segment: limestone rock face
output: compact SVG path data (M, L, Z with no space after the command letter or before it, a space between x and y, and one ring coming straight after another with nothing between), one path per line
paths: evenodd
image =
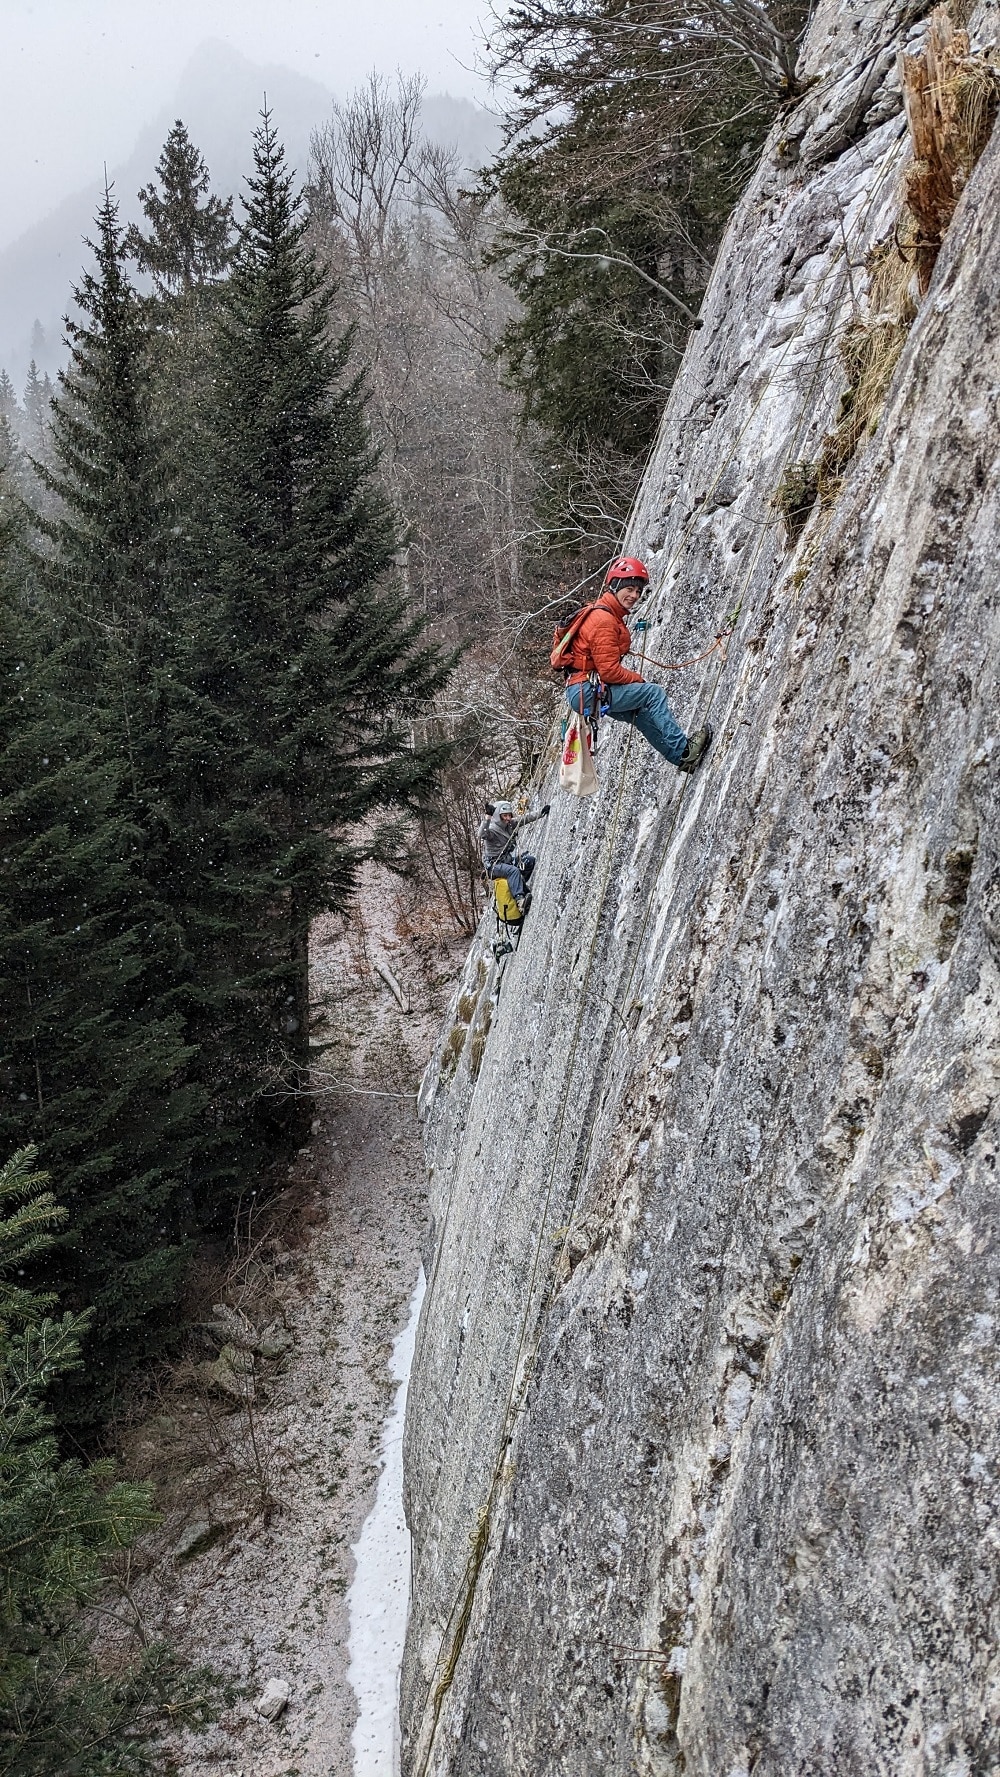
M599 795L580 805L554 791L529 920L495 1008L488 929L476 944L423 1092L435 1216L407 1427L408 1511L414 1538L414 1598L403 1680L404 1770L412 1777L782 1777L976 1775L1000 1770L1000 1410L997 1132L1000 1089L1000 131L971 176L892 380L883 417L792 548L771 502L789 464L818 457L845 385L839 343L865 293L867 251L894 230L908 148L896 54L921 42L912 7L880 0L820 0L801 65L816 83L780 123L731 226L625 543L653 568L648 652L663 660L695 654L736 613L729 648L669 687L688 728L710 716L717 737L706 767L686 780L621 728L601 738ZM983 38L995 14L982 7L971 22Z

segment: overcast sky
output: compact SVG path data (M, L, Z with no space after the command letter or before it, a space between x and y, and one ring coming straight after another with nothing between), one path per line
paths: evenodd
M168 102L185 63L205 39L223 39L254 61L284 64L343 95L374 66L381 71L424 72L430 90L483 99L486 91L476 73L479 19L488 14L487 0L325 0L0 0L0 247L10 241L71 192L88 182L104 161L113 166L127 156L141 127Z

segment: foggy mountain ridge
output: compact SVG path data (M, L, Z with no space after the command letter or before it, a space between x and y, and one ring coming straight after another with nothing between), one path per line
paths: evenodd
M179 81L173 98L141 132L128 160L107 172L124 221L143 221L137 191L151 182L163 143L175 119L181 118L208 164L213 190L220 195L238 194L252 162L251 139L265 95L285 147L288 164L305 179L311 133L326 120L336 95L326 86L282 66L255 63L224 42L211 39L193 55ZM52 373L64 362L63 317L73 306L72 290L89 258L84 239L93 234L94 216L103 191L103 171L95 168L90 179L0 252L0 364L8 370L20 394L32 355L42 370ZM499 126L490 114L470 100L439 93L424 98L423 131L430 139L456 146L470 170L490 157L499 141Z

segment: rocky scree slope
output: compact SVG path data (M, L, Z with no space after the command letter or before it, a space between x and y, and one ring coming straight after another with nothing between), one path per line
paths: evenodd
M496 1006L488 928L474 947L423 1090L434 1216L407 1432L408 1511L414 1536L414 1596L403 1682L404 1770L412 1777L857 1774L984 1773L1000 1768L997 1096L1000 1065L1000 864L997 857L1000 474L1000 129L972 173L894 374L882 420L791 548L771 502L790 463L819 457L845 385L839 342L866 300L866 254L895 228L909 149L896 54L919 48L927 23L897 4L820 0L801 64L816 83L780 123L730 230L625 543L653 567L649 653L676 660L694 652L738 609L729 650L671 688L688 726L710 714L718 733L707 767L687 781L621 730L601 738L601 793L587 804L554 797L530 920ZM970 29L987 40L994 12L980 8Z

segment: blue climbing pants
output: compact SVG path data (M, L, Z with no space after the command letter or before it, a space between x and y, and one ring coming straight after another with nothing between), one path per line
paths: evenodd
M609 715L616 720L632 723L648 743L672 764L678 765L687 745L687 736L673 717L665 691L655 683L641 682L606 687L610 702ZM595 688L586 683L567 687L566 696L572 709L579 714L581 693L587 693L587 714L592 712Z
M536 860L533 855L528 854L514 859L502 859L485 867L489 880L506 879L511 893L519 904L523 901L528 881L534 868Z

